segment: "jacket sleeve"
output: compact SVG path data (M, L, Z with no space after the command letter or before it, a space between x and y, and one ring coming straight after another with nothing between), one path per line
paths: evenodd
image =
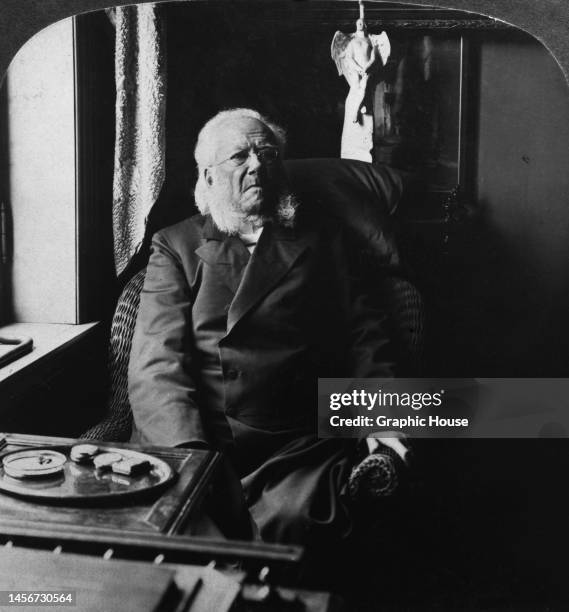
M196 403L196 386L190 374L191 350L191 293L180 259L163 234L159 232L154 236L135 328L129 365L129 397L139 441L152 444L169 446L206 444L206 439L199 409Z
M387 320L387 316L384 309L374 300L372 296L362 291L352 295L351 311L351 331L350 354L352 362L352 376L356 378L390 378L394 377L396 369L393 341L389 336Z
M389 324L389 316L381 289L384 274L382 270L369 266L369 255L361 250L351 235L344 235L345 263L345 273L349 281L349 295L348 302L349 354L351 362L350 375L356 378L393 378L397 371L396 352Z

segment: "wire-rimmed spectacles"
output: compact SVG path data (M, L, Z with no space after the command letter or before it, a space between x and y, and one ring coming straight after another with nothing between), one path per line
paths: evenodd
M237 151L227 158L210 166L218 166L222 164L227 164L236 167L244 165L248 160L251 154L255 154L258 160L262 163L273 163L279 158L280 152L277 147L269 146L263 146L265 147L242 149Z

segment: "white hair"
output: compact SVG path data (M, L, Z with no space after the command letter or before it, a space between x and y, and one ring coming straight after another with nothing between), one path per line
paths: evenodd
M223 231L234 234L236 228L232 211L226 210L227 204L216 200L214 195L210 193L206 182L204 170L211 165L214 153L214 134L219 127L228 121L245 118L259 121L270 130L282 155L286 144L286 135L284 129L255 110L246 108L236 108L219 112L203 126L198 136L194 152L194 156L198 167L198 175L194 194L196 206L202 215L211 214L217 226ZM295 214L298 203L294 196L283 189L279 196L275 212L275 221L286 226L293 226Z
M247 118L256 120L262 123L271 131L282 155L286 144L286 135L284 129L255 110L246 108L237 108L221 111L217 114L205 124L199 133L194 152L194 156L198 166L198 171L200 172L211 164L213 153L212 147L213 135L216 130L224 123L230 120Z

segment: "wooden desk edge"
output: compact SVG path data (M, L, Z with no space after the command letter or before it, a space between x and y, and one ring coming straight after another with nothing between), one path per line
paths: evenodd
M38 368L47 360L60 353L94 332L100 328L99 322L94 322L83 324L72 325L60 324L31 324L17 323L1 327L0 332L9 335L23 335L31 337L34 342L32 350L13 361L4 365L0 370L0 384L12 383L20 377L25 375L29 375ZM42 329L40 336L50 335L45 332L51 328L53 332L52 337L48 339L38 340L37 333L34 333L34 329Z

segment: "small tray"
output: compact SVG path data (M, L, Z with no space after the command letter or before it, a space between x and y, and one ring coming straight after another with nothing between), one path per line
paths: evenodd
M57 451L65 455L68 459L59 473L39 478L19 479L6 475L0 461L0 490L17 496L56 503L72 502L77 503L93 502L137 496L163 487L174 478L175 472L166 462L149 454L103 445L97 445L101 452L111 452L120 454L125 457L145 459L151 463L152 467L148 473L138 476L119 475L108 471L102 472L95 469L93 465L75 463L69 457L72 446L35 448L39 451ZM3 458L13 453L3 454Z
M8 364L22 356L32 351L33 347L33 340L27 337L21 338L12 338L0 337L0 368Z

